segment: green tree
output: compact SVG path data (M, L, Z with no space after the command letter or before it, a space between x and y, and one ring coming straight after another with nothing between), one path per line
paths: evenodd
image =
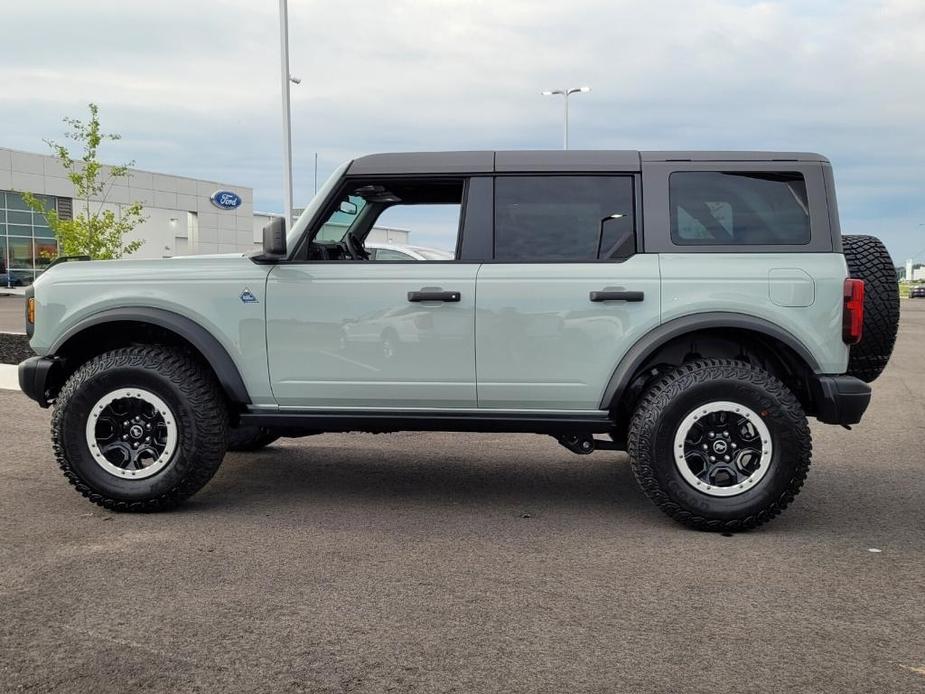
M120 215L104 207L114 182L131 177L128 170L135 162L106 168L97 160L98 147L105 141L121 140L121 135L101 132L97 104L89 103L90 121L85 123L73 118L63 118L70 129L65 136L82 146L82 155L78 160L72 157L67 147L52 140L45 140L67 173L67 177L75 187L73 219L62 219L55 210L46 208L42 202L29 193L23 193L22 197L34 212L45 216L58 241L58 253L63 256L86 255L94 259L115 259L136 252L144 242L138 239L125 244L124 236L147 218L142 214L142 205L137 201L122 207Z

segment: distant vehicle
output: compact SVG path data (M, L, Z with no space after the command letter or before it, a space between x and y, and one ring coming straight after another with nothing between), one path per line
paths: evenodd
M0 272L0 287L18 287L25 286L31 282L31 272L27 271L18 272L15 270L11 270L8 272Z
M411 260L428 261L455 260L454 254L443 250L425 247L400 244L381 244L373 242L368 242L363 245L370 255L370 260L400 260L404 261Z
M910 289L909 298L925 298L925 285L918 285L920 286L915 286Z

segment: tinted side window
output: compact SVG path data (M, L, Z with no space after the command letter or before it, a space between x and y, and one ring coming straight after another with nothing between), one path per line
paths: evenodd
M635 252L635 233L633 191L633 179L629 176L521 176L499 177L495 179L494 259L505 261L584 261L627 257Z
M802 174L783 172L730 173L719 172L676 172L669 177L669 194L672 242L681 245L802 245L810 242L810 220L806 184Z

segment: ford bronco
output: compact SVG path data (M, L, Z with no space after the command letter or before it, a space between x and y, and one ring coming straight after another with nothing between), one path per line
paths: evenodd
M642 490L668 515L697 529L732 530L752 528L781 513L801 490L811 461L809 418L847 427L860 421L870 399L870 385L889 360L898 325L898 290L892 262L881 242L870 236L841 237L831 164L817 154L756 152L478 151L371 155L345 163L334 173L290 229L281 218L266 227L262 251L247 254L97 262L57 262L28 289L26 325L36 356L19 365L21 390L45 408L51 404L54 453L68 480L89 500L113 510L146 511L170 508L199 490L214 475L227 450L259 449L277 439L329 432L422 430L539 433L553 436L576 455L602 449L626 451ZM443 224L452 238L449 260L371 259L364 243L374 225L397 210L422 213L423 227Z

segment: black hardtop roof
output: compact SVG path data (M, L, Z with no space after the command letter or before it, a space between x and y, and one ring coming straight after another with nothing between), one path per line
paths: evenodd
M384 153L367 155L353 160L346 175L429 174L470 174L504 172L553 172L640 171L643 162L691 161L696 162L829 162L820 154L801 152L739 151L648 151L626 150L510 150L506 151L461 151Z

